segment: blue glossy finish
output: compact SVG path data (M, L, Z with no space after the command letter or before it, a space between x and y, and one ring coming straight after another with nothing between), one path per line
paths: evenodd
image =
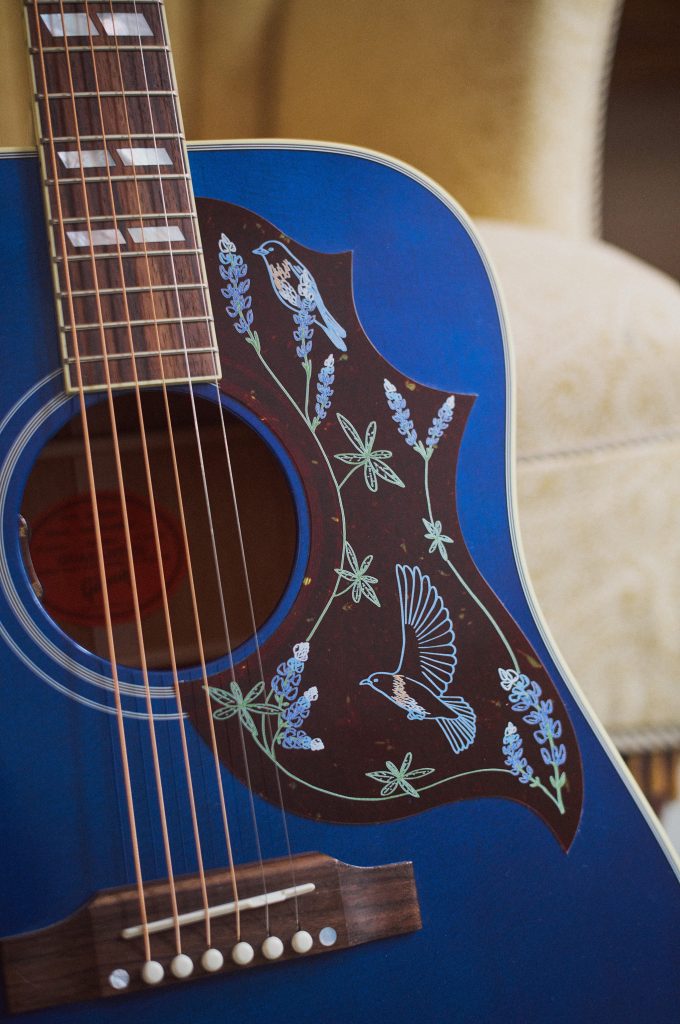
M332 826L290 817L289 826L295 851L317 849L358 865L413 859L423 915L423 932L315 959L177 987L136 997L25 1015L26 1024L103 1024L127 1016L137 1024L282 1021L314 1022L425 1021L675 1022L680 998L677 969L678 885L668 860L564 682L560 687L580 740L586 795L581 827L566 856L540 820L519 804L498 800L468 801L381 826ZM464 227L438 197L404 174L370 159L321 152L235 149L191 154L196 193L229 200L256 210L306 246L323 251L353 251L355 303L367 334L400 373L441 389L479 394L465 435L458 471L458 508L467 545L480 568L559 682L560 676L528 605L514 558L506 495L506 366L495 298L482 261L462 278L459 253L472 245ZM112 717L67 699L7 650L2 659L0 686L1 783L0 920L3 934L41 927L68 914L97 889L132 880ZM0 261L3 320L0 419L33 383L58 367L55 324L36 160L0 160L3 238ZM164 875L151 782L136 801L147 872ZM169 797L177 871L192 870L190 831L180 787L175 782ZM245 791L231 776L225 776L240 860L254 857ZM277 810L256 800L266 856L280 856L285 848ZM207 751L190 729L191 754L201 763L207 813L216 806ZM143 721L129 726L133 772L148 770ZM25 636L2 595L0 621L18 645ZM59 378L10 424L15 435L49 392L59 393ZM28 449L12 486L15 500L35 449ZM163 757L177 727L168 722L158 725ZM223 862L215 836L206 850L210 865ZM22 588L22 567L9 548L10 569ZM36 667L48 670L48 655L35 650ZM69 682L64 668L56 681Z

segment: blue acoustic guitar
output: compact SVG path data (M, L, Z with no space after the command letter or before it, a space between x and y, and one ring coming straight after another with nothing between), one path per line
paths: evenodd
M536 608L521 560L512 491L512 394L508 338L494 278L471 224L449 196L414 171L378 154L319 144L259 142L185 147L161 0L26 0L25 11L36 104L37 154L4 154L0 167L2 204L2 374L0 378L0 466L1 1018L46 1024L292 1022L675 1022L679 1014L677 864L655 820L558 658Z

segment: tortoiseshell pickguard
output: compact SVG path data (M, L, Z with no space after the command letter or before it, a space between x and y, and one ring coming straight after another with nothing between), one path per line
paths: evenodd
M234 667L242 703L227 671L211 678L221 759L240 778L245 777L238 726L240 714L253 789L269 800L278 800L273 756L278 762L286 809L321 820L352 823L388 821L461 799L489 796L521 801L540 815L566 849L576 833L582 805L582 772L577 741L560 695L525 636L479 573L464 543L456 508L456 465L468 418L474 415L475 395L457 394L450 424L440 418L448 395L407 380L382 358L363 330L353 303L351 254L325 255L307 249L252 212L221 202L201 199L199 212L223 371L222 390L258 417L277 437L293 459L305 492L311 526L310 551L303 584L283 624L262 647L263 687L256 654ZM361 681L377 672L394 673L400 662L403 635L396 565L407 566L437 589L455 632L456 664L446 695L463 697L476 715L474 742L457 754L437 722L413 715ZM312 312L308 418L304 418L306 374L299 353L300 315L273 286L264 257L253 251L271 239L283 244L308 271L301 293L296 274L288 274L287 283ZM229 264L218 260L225 236L248 268L233 280L250 281L240 313L229 297ZM319 371L332 354L332 393L325 417L313 428ZM402 432L386 397L385 379L403 399L417 440ZM307 640L310 649L284 693L272 680ZM325 331L321 303L346 333L344 353ZM200 733L209 736L204 701L185 702ZM296 734L313 748L287 749L286 733ZM436 444L427 446L428 431L437 439L437 415L442 432ZM403 666L413 680L419 666ZM442 693L422 679L435 698ZM298 728L291 725L297 700ZM431 508L424 488L427 470ZM261 352L251 343L255 331Z

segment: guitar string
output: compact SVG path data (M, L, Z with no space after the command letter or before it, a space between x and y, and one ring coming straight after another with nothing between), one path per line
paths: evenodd
M188 361L188 350L183 326L180 322L183 352L187 367L188 387L191 404L198 458L208 522L212 557L218 588L220 612L227 650L231 680L237 686L234 661L232 654L231 636L226 609L225 590L218 554L212 509L192 378ZM244 764L244 771L256 851L263 893L268 894L260 834L253 794L252 780L243 724L238 714L238 729ZM140 46L153 146L157 149L156 125L150 98L146 65L142 48L141 36L138 36ZM188 178L183 178L187 201L194 214L194 231L199 234L196 213ZM165 223L169 228L169 221L163 184L159 169L159 183ZM184 138L178 106L174 103L173 108L177 137ZM216 385L216 396L223 432L224 428L224 414L218 385ZM174 84L174 76L170 62L168 48L165 52L166 68L170 79ZM270 931L269 902L264 905L265 927L268 935ZM212 319L203 291L203 308L206 316ZM201 278L204 279L203 269L198 257L194 256ZM168 43L161 7L160 11L166 48ZM181 146L183 172L189 173ZM240 534L240 524L236 507L237 529ZM173 251L172 241L169 241L169 252ZM232 496L235 492L232 479L231 484ZM215 359L214 368L217 376L217 364ZM209 706L209 717L212 721L212 714ZM133 5L136 14L137 10L136 1ZM171 266L175 274L174 259ZM178 305L180 300L176 289Z
M223 404L220 400L219 385L214 384L220 416L221 430L226 460L229 485L236 518L238 544L246 588L246 594L259 674L259 678L264 681L265 677L251 585L238 502L230 448L228 441ZM284 801L281 774L275 755L272 759L286 852L294 891L296 886L296 874ZM182 147L182 167L185 175L184 182L188 200L196 213L188 185L190 170L188 164L186 149ZM162 18L165 48L164 52L167 69L176 90L175 77L170 64L168 39L165 18ZM265 714L263 727L268 734L270 746L274 742L268 715ZM183 134L178 106L174 105L174 113L177 132ZM299 929L300 922L298 896L294 893L294 911L296 923ZM249 773L246 778L249 795L252 801L252 788ZM206 315L210 315L205 293L203 293L203 304ZM241 726L241 732L245 755L245 739ZM269 934L269 917L267 912L267 931ZM137 10L136 0L133 8ZM219 563L216 570L220 573ZM198 261L200 257L193 257Z
M181 954L181 937L171 849L158 747L153 712L135 566L134 561L115 406L109 364L96 258L94 249L89 201L83 158L70 50L64 16L63 0L59 0L72 113L82 189L85 218L89 239L89 248L102 353L107 402L110 420L116 478L119 491L128 570L130 577L133 611L143 679L151 748L165 859L170 889L170 900L174 925L174 934L177 955ZM156 546L158 551L157 524L152 513ZM163 585L163 569L160 565L161 583ZM180 725L182 724L181 707L179 707ZM97 99L101 100L97 88ZM55 178L58 187L58 174Z
M155 334L159 357L164 410L167 425L174 482L177 496L180 524L187 568L191 603L198 650L200 667L210 726L212 753L232 891L236 907L235 914L237 941L240 940L240 906L229 822L214 724L211 713L206 661L188 533L172 420L157 320L155 293L151 289L149 293L155 327ZM136 164L132 159L132 175L140 221L143 227L143 206ZM152 286L152 275L147 243L143 229L141 233L143 256L148 282ZM124 92L124 79L118 35L114 33L115 52L120 86ZM133 145L128 104L124 97L123 104L125 130L131 151ZM206 909L208 926L207 942L210 948L209 915ZM178 295L178 317L182 316L181 301ZM113 17L113 5L109 0L109 7Z
M207 947L211 948L211 923L203 854L191 766L187 741L172 624L160 535L140 384L136 361L136 355L124 274L120 240L118 236L116 206L109 162L106 158L106 172L112 217L116 233L116 246L131 358L133 380L146 482L149 498L155 550L161 588L162 603L175 696L178 712L178 724L197 862L200 888L203 904ZM96 57L90 23L88 17L88 32L101 130L101 137L107 154L107 138ZM140 650L146 689L148 685L148 669L145 652ZM169 879L174 886L169 844L168 844ZM190 552L186 550L188 573L193 577ZM159 347L159 360L163 371L163 360L160 354L160 334L155 324ZM144 643L140 617L138 625L140 646ZM135 614L137 619L138 609L138 596L135 600ZM162 783L159 792L159 800L163 801ZM174 456L174 438L171 431L172 450ZM176 938L179 932L179 921L176 925ZM167 814L163 807L163 818Z
M77 332L73 291L67 255L67 243L58 177L58 166L50 104L47 74L38 5L34 2L34 31L42 78L45 115L52 167L58 229L63 259L64 288L71 325L79 407L84 441L86 469L92 510L98 571L104 612L106 641L111 668L118 737L123 771L125 794L135 875L135 880L146 961L150 960L150 939L131 777L113 630L111 610L103 548L102 533L95 481L91 442ZM40 149L44 173L46 169L43 148ZM44 133L39 129L39 137L44 137ZM40 119L38 112L38 128Z
M182 339L192 409L192 413L198 446L199 463L202 479L213 559L217 559L216 545L203 457L197 420L197 413L194 400L192 374L188 359L188 350L181 318L179 326ZM219 755L216 750L216 736L209 691L207 685L203 687L214 755L219 765ZM257 822L253 805L251 812L255 835L256 850L259 863L263 889L266 893L266 882ZM154 117L150 99L141 39L138 35L146 86L149 117L152 129L154 146L157 142ZM181 301L177 287L174 259L172 255L172 242L169 246L175 289L175 297L178 311L181 315ZM169 226L163 183L159 170L159 185L166 226ZM237 909L237 939L240 940L240 914ZM231 656L231 645L227 626L227 649ZM220 588L219 593L220 604L224 607L224 597ZM220 788L222 784L220 772L219 782ZM203 274L199 275L203 281Z

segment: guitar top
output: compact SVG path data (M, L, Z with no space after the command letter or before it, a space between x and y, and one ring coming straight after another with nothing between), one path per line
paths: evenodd
M0 159L3 373L0 382L0 583L2 807L0 942L4 982L0 1018L47 1022L192 1020L345 1020L512 1021L675 1021L678 1003L678 866L648 808L559 660L532 598L519 551L512 491L512 391L508 338L493 274L469 221L449 197L415 171L377 154L313 143L239 143L194 147L187 162L161 7L157 0L29 1L26 10L38 109L39 154Z

